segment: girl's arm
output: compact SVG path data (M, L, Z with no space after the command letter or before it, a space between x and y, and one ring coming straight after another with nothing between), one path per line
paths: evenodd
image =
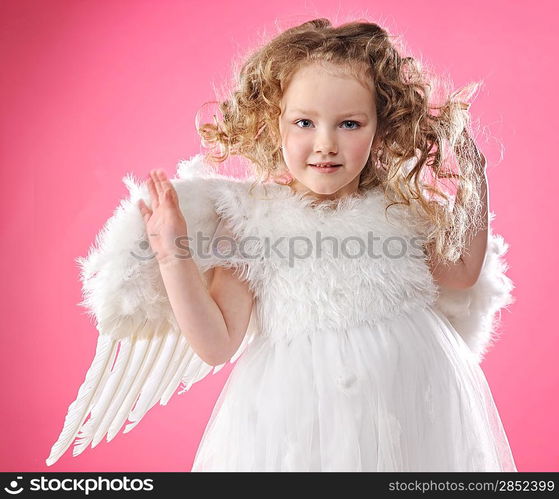
M217 267L212 273L210 285L208 287L191 255L190 249L176 246L177 238L187 236L187 223L179 207L178 196L173 186L163 171L152 170L148 179L148 187L152 203L151 208L141 199L138 204L145 223L151 249L155 252L163 281L173 313L180 329L197 355L208 364L216 366L224 363L235 354L247 330L252 309L252 295L247 283L239 281L233 274L234 270Z
M215 366L225 363L234 355L240 345L247 330L253 305L253 296L246 281L240 281L234 274L234 269L216 267L208 271L209 285L205 283L195 262L191 258L185 259L173 258L159 264L161 273L173 312L181 331L198 356L206 363Z
M481 272L485 259L488 242L489 210L488 184L486 170L486 158L476 147L478 155L477 172L481 177L480 187L481 191L483 226L476 232L474 228L467 232L465 249L458 261L454 263L441 262L434 253L434 244L426 245L429 258L431 273L438 284L445 287L455 289L464 289L473 286L476 282ZM472 140L465 130L467 140Z

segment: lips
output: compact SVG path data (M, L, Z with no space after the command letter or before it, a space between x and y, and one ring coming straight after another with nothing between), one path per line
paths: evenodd
M309 164L310 167L320 174L332 174L336 172L342 165L329 164L324 166L320 166L312 164Z
M341 166L343 165L331 163L318 163L316 164L310 164L310 166L322 168L337 167Z

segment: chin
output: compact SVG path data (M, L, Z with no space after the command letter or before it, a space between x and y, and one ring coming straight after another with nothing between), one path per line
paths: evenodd
M339 186L334 188L318 187L311 186L310 189L317 194L324 195L332 195L339 191L342 187L343 186Z
M328 186L322 185L320 186L311 184L307 186L311 191L318 195L326 196L330 196L336 194L339 190L343 188L343 185Z

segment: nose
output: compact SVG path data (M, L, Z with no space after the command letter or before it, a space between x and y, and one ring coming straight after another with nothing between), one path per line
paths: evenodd
M335 138L335 134L327 130L323 129L322 131L317 132L315 140L314 149L314 153L320 153L324 155L337 153L337 143Z

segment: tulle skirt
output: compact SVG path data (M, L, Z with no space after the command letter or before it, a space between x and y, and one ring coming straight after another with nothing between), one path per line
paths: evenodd
M320 331L308 333L290 341L263 336L255 338L238 360L217 401L197 451L192 471L517 471L505 432L484 374L465 343L444 317L431 308L425 308L408 315L404 314L375 326L365 325L346 331Z

